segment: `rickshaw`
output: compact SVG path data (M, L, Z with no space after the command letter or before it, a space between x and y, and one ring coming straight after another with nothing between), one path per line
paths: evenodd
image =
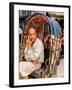
M53 58L53 61L50 61L52 60L52 56L53 52L52 54L53 51L50 44L51 36L52 38L51 32L53 27L52 27L50 19L45 15L42 13L36 13L34 14L26 21L24 31L23 29L23 34L21 36L21 42L19 48L20 52L19 50L20 54L19 52L19 58L20 62L25 60L24 54L24 50L26 45L24 44L26 44L27 36L27 31L30 27L35 26L37 27L38 35L38 36L42 41L44 45L44 62L41 67L39 72L37 73L39 74L38 77L40 78L44 77L43 78L47 76L48 77L52 77L53 74L55 74L56 76L57 72L57 67L56 60L55 62ZM55 64L53 65L52 66L52 62ZM46 43L45 41L46 39ZM53 57L55 58L57 57ZM36 76L35 78L37 78Z

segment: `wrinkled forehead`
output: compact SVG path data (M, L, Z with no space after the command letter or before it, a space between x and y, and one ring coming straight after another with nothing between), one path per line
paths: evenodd
M28 31L28 34L36 34L36 30L34 28L30 28Z

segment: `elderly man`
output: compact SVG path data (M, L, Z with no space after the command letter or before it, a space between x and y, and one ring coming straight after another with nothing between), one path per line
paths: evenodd
M40 69L42 63L44 62L44 47L42 41L37 37L37 32L36 32L36 29L33 27L28 30L28 32L27 32L27 41L26 41L26 46L24 51L24 54L25 54L26 64L28 63L31 63L28 65L25 66L25 62L24 65L25 67L24 67L24 70L23 71L27 71L28 70L28 72L30 72L29 74L31 74L33 71L36 71L36 70ZM29 65L31 65L30 67ZM27 68L29 68L29 70ZM33 68L32 67L33 66ZM25 70L26 69L26 70ZM33 69L33 70L32 70Z
M40 64L44 62L44 49L42 41L38 38L37 37L37 33L35 29L36 28L31 28L29 29L27 35L28 33L28 38L26 42L26 47L24 52L25 54L26 61L30 61L31 62L35 65L39 63Z

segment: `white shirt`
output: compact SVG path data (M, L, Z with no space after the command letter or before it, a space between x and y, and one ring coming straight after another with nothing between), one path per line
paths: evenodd
M41 40L37 38L34 44L33 43L33 47L30 48L26 47L24 51L26 62L25 61L21 62L20 63L20 72L23 77L27 76L37 69L39 69L41 67L41 63L44 62L44 48L43 44ZM31 60L37 60L38 62L35 66L34 64L30 62L28 62Z
M34 44L33 43L33 47L30 48L26 47L24 52L26 61L35 60L39 61L37 62L39 63L43 63L44 61L44 48L43 44L41 40L37 38Z

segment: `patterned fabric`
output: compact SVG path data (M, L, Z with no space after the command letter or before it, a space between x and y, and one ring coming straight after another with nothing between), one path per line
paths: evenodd
M57 63L60 59L59 58L60 54L61 44L60 39L55 37L56 36L52 36L51 39L52 45L50 49L49 58L49 66L48 71L50 75L52 75L56 74L57 67Z

